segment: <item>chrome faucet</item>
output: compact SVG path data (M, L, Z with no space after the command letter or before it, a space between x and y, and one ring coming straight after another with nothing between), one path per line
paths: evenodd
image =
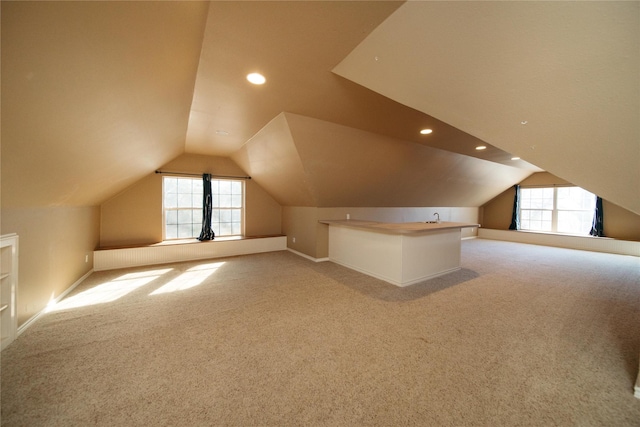
M436 222L439 223L440 223L440 220L439 213L435 212L437 213L434 213L434 216L437 216Z

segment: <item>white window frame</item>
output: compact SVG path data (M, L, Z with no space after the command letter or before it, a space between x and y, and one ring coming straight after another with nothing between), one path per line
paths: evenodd
M165 203L166 187L166 179L175 178L192 180L195 184L196 181L202 184L202 178L198 178L186 177L178 175L168 175L163 177L162 190L162 233L163 241L195 239L199 236L201 229L201 221L194 236L184 237L173 237L167 238L167 212L172 210L189 209L198 209L201 213L202 209L202 196L198 199L197 206L180 208L181 207L167 207ZM212 227L215 231L216 237L240 237L244 236L245 230L245 210L246 188L244 180L238 179L227 179L211 178L212 185L213 197L214 201L219 200L216 196L214 183L222 181L230 181L240 183L242 192L241 199L241 208L231 207L219 207L214 204L213 209L240 209L240 228L239 233L227 234L222 234L214 221L212 216Z
M555 185L557 186L521 186L521 192L528 190L549 190L553 192L552 209L546 208L533 209L523 208L524 197L521 195L520 205L519 209L520 225L520 230L527 231L540 232L577 235L588 235L589 231L588 230L582 233L575 232L559 231L558 228L558 217L560 212L582 212L587 213L592 217L594 212L596 197L595 195L579 187L570 185L562 186ZM579 189L594 196L592 206L584 208L562 209L558 208L558 191L561 189L568 189L566 188L573 189L571 188ZM530 211L551 212L551 230L546 230L534 228L526 228L523 224L523 211Z
M240 185L241 191L240 207L231 206L221 207L213 203L212 226L217 237L240 237L244 236L245 228L245 210L246 188L245 181L241 179L231 179L227 178L223 179L217 178L211 178L214 203L216 199L216 194L213 188L215 182L226 182L237 183ZM237 233L233 233L221 234L220 229L216 229L214 218L216 209L225 210L240 210L240 228Z

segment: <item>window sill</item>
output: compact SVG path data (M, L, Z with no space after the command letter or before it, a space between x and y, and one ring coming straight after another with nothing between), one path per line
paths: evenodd
M540 232L519 230L505 230L478 228L478 237L488 239L510 241L524 243L591 251L602 252L625 255L640 256L640 242L636 241L628 241L605 237L601 237L578 235L580 236L557 233Z
M538 234L550 235L570 237L592 238L605 239L613 239L605 236L601 237L588 235L577 234L565 233L549 231L526 230L508 230L510 231L514 231L523 233Z
M178 245L181 244L189 244L204 243L214 241L241 240L247 238L243 236L230 236L228 237L217 237L213 240L200 241L196 238L182 239L177 239L167 240L153 244L149 245L150 246Z

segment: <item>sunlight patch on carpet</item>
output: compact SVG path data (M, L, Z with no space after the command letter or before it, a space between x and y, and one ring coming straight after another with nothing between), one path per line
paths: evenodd
M186 290L202 284L206 279L217 271L221 267L226 263L224 262L215 262L217 263L203 264L190 268L184 273L149 294L154 295Z
M57 302L53 299L47 306L46 311L49 312L81 307L112 302L149 283L172 270L171 267L166 269L150 270L146 271L126 274L118 277L112 280L98 285L92 288Z

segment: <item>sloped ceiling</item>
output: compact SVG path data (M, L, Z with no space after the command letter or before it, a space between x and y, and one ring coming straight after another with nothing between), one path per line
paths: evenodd
M636 213L640 213L640 14L640 2L407 2L375 30L335 68L335 72L403 104L432 115L450 124Z
M183 152L185 138L208 4L195 2L14 2L2 1L2 207L23 207L71 205L96 205Z
M290 113L281 113L231 157L283 205L329 207L478 206L504 190L504 182L518 182L530 174L528 170L507 166L422 145Z
M491 2L479 13L475 2L320 1L316 2L171 2L2 2L2 206L97 205L182 153L230 156L284 205L451 205L479 205L532 172L544 169L637 212L638 197L620 184L638 185L637 146L638 83L628 77L638 70L638 30L636 5L611 12L599 4L601 15L572 10L550 21L546 11L526 2ZM246 82L245 75L254 70L266 74L267 84L257 87ZM368 160L386 175L371 175L362 160ZM538 26L520 16L531 13L542 22ZM428 127L435 131L426 137L417 132ZM562 36L561 50L550 43ZM501 9L524 7L522 14ZM339 160L346 148L350 163ZM590 77L593 66L601 80ZM497 44L487 57L489 43ZM511 161L515 153L525 160ZM382 156L395 162L380 163ZM487 150L474 150L481 143Z
M185 147L187 152L231 157L283 206L478 206L538 169L523 161L513 161L510 154L489 145L487 150L479 152L474 147L488 144L437 119L337 76L332 69L378 25L403 3L397 2L215 2L210 5ZM249 84L244 77L255 70L267 76L267 84L257 87ZM418 134L422 128L433 128L433 134L426 136Z
M267 2L211 2L196 82L185 147L187 152L223 156L231 155L281 112L290 112L387 136L477 157L534 171L538 169L524 162L513 162L510 154L490 146L482 153L474 149L483 141L415 109L411 108L336 75L331 70L373 30L404 3L395 1L327 1ZM251 86L244 77L254 71L263 73L267 79L265 86ZM428 136L418 134L422 128L431 128L435 132Z

